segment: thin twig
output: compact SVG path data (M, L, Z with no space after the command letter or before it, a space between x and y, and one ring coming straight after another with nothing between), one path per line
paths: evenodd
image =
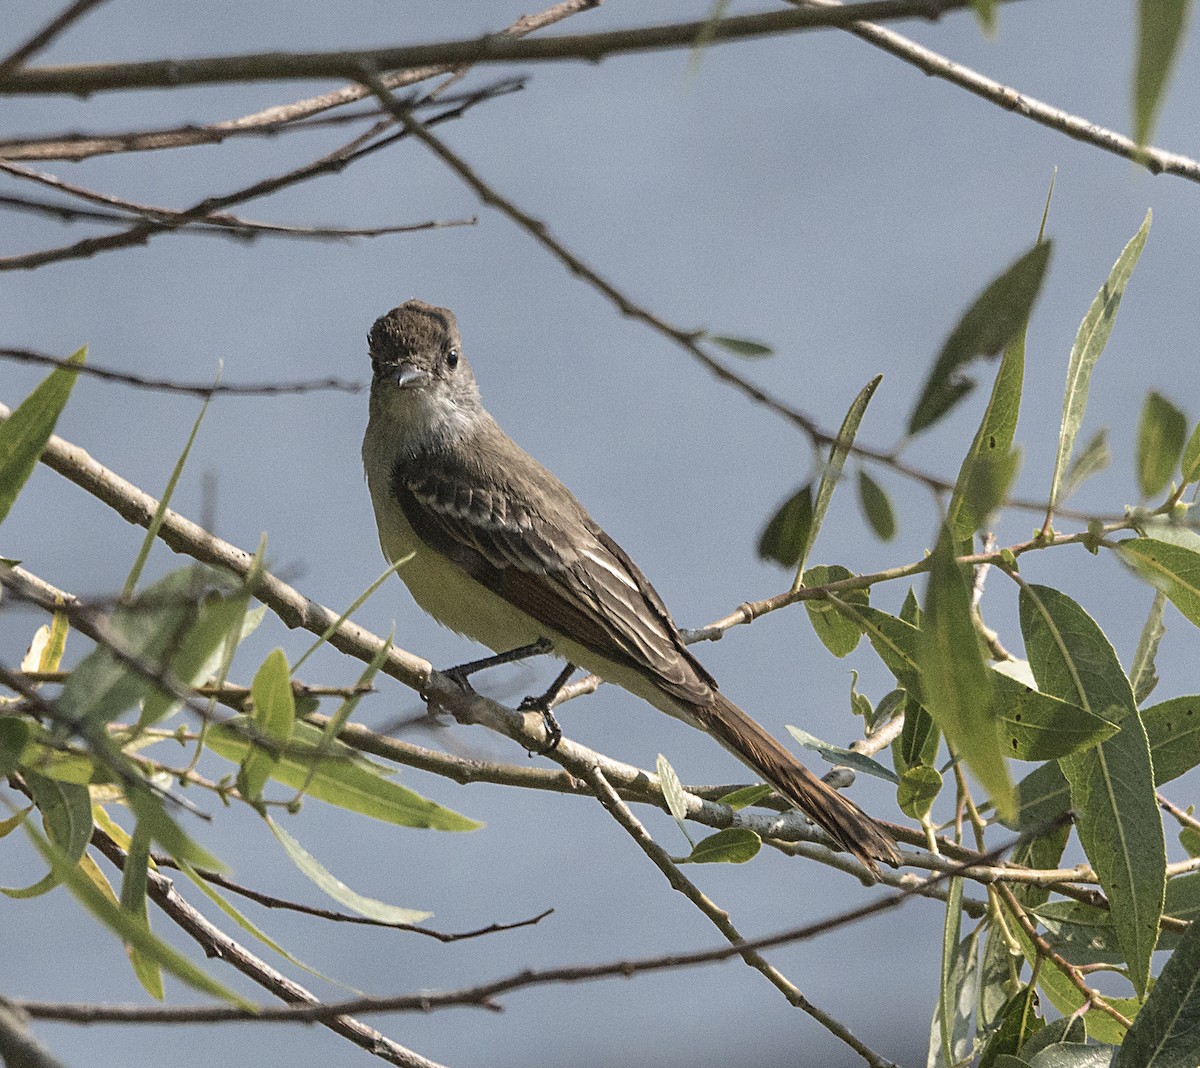
M321 1004L317 996L279 972L215 926L178 894L171 881L153 870L147 871L147 895L171 920L200 945L208 956L224 960L260 986L289 1004L314 1006ZM317 1021L382 1060L408 1068L445 1068L440 1065L400 1045L377 1030L346 1014L340 1013ZM92 842L122 871L128 854L100 828L94 827Z
M0 348L0 358L26 363L54 367L67 367L81 374L142 389L181 393L206 399L212 396L270 396L300 394L326 390L359 394L365 387L363 383L334 378L279 382L238 384L228 383L192 383L171 379L148 377L88 363L76 365L64 358L24 349Z
M1144 167L1153 174L1167 173L1193 181L1200 181L1200 161L1150 146L1141 146L1128 137L1057 108L985 76L921 45L891 30L863 20L843 27L846 31L912 65L927 75L945 80L991 103L1080 141L1129 160ZM792 3L826 10L843 6L839 0L788 0Z
M90 94L127 89L176 89L185 85L244 83L330 77L354 78L363 65L381 71L430 66L584 60L593 62L615 55L693 47L702 32L709 45L791 33L841 27L855 21L918 18L935 20L943 14L969 6L970 0L866 0L840 9L792 8L715 20L707 19L595 33L519 39L506 35L378 49L304 53L251 53L201 58L29 68L16 71L0 82L0 94Z
M73 24L105 0L75 0L70 5L0 61L0 81L4 80L21 67L29 59L46 48Z
M306 127L317 115L371 96L371 92L355 82L330 92L212 124L116 134L68 135L59 139L16 139L0 142L0 157L11 159L82 159L104 154L168 149L221 142L228 137L247 134L275 134L285 129ZM523 16L498 34L502 36L520 37L563 20L575 14L598 7L603 0L564 0L535 15ZM439 66L411 69L385 75L384 82L392 91L462 68ZM329 118L322 121L341 121Z

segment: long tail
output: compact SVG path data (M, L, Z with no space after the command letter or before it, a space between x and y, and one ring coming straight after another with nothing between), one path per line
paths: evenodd
M691 707L691 711L709 732L738 758L762 774L766 781L815 820L820 826L875 873L879 872L877 861L896 866L901 862L893 839L877 822L799 763L774 737L718 691L714 691L712 704Z

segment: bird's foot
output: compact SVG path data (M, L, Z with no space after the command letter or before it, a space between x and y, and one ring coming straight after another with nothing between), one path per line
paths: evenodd
M500 653L445 669L442 673L451 679L464 689L474 692L468 677L478 672L499 665L516 662L547 653L551 650L552 646L548 639L540 638L533 643Z

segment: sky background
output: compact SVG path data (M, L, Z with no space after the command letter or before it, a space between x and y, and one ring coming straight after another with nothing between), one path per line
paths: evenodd
M692 75L686 52L474 71L467 86L526 73L526 89L479 107L438 134L625 293L675 324L765 340L777 355L734 368L833 429L862 385L884 373L860 439L881 448L896 443L938 347L977 291L1033 242L1054 168L1051 269L1029 332L1018 495L1044 499L1052 470L1067 355L1079 322L1117 255L1152 207L1155 223L1094 382L1084 435L1108 424L1115 462L1075 503L1108 514L1138 501L1131 456L1136 415L1147 388L1158 388L1195 419L1197 188L1075 142L922 74L848 35L831 31L710 48ZM682 626L698 626L788 586L789 576L754 555L762 523L812 472L810 443L782 420L723 385L663 337L623 317L414 143L405 142L347 169L236 210L249 217L285 223L372 226L479 215L477 226L335 244L162 235L146 247L0 276L0 344L66 354L86 342L93 363L149 375L234 382L368 376L365 335L376 316L412 296L454 309L486 402L503 427L566 482L650 576ZM358 892L435 912L434 926L457 930L557 910L537 927L448 946L408 935L249 911L299 958L354 987L377 993L460 986L519 970L713 946L720 940L594 802L451 782L403 769L403 783L488 824L473 835L432 834L370 823L310 801L288 828ZM456 1068L612 1063L853 1065L861 1062L743 964L513 994L500 1015L472 1010L370 1020L398 1042ZM266 531L271 565L319 602L342 609L383 570L359 456L367 395L215 399L173 504L194 519L210 506L217 534L251 550ZM384 45L474 36L510 24L529 5L359 2L167 5L111 0L40 57L39 63ZM1134 5L1047 0L1004 7L993 40L966 14L897 28L960 62L1105 127L1129 130ZM942 908L919 903L770 957L808 996L885 1055L907 1066L922 1063L937 980ZM862 729L847 713L851 669L872 701L893 685L867 648L837 662L795 607L738 629L698 654L730 696L779 736L788 722L845 745ZM33 902L5 902L0 929L3 994L63 1000L146 1001L119 946L60 890ZM109 594L121 585L141 538L107 508L42 467L5 523L0 551L76 595ZM195 1067L242 1058L265 1065L371 1064L370 1057L325 1030L232 1024L210 1029L38 1026L37 1033L66 1063L115 1068L137 1055ZM350 136L329 131L46 167L70 180L135 200L176 207L293 167ZM160 493L198 409L195 401L80 378L58 432L145 490ZM111 129L226 119L333 87L306 83L4 102L4 132ZM872 896L845 875L765 851L753 864L688 870L750 937L817 919ZM567 735L644 768L665 752L685 782L736 782L746 774L717 744L610 688L562 710ZM897 507L901 535L885 546L866 532L849 484L839 491L811 561L866 572L919 559L935 533L937 509L925 489L875 468ZM1074 547L1024 558L1025 576L1064 587L1098 619L1127 665L1152 595L1110 560ZM248 884L323 905L254 815L212 804L216 824L194 829ZM355 618L441 667L481 654L421 614L394 579ZM1186 155L1200 154L1196 45L1187 43L1155 142ZM986 396L986 389L909 447L906 459L953 478ZM611 0L563 25L569 33L704 16L708 0L640 5ZM1169 608L1156 700L1193 691L1194 636ZM3 255L64 243L94 231L5 213L0 238ZM405 736L491 759L526 763L523 752L476 727ZM242 682L277 644L294 660L311 640L268 619L234 668ZM358 716L377 725L420 711L413 693L386 679ZM557 668L545 663L491 676L482 688L504 701L544 688ZM993 575L984 613L1018 651L1013 587ZM0 53L42 24L58 5L34 3L7 13ZM329 650L306 665L305 681L347 684L362 667ZM32 882L38 867L14 835L0 849L0 882ZM42 620L8 608L0 616L6 664ZM0 362L0 400L14 406L42 374ZM850 795L880 816L897 816L892 789L861 778ZM1001 545L1025 539L1041 518L1013 511L997 525ZM657 839L675 853L687 848L668 816L640 812ZM895 612L906 587L877 588L874 603ZM181 563L161 545L151 559L155 575ZM300 973L324 997L337 991Z

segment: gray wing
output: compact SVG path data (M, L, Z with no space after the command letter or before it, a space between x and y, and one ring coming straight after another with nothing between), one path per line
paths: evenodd
M693 704L708 704L715 682L686 649L664 603L637 566L599 526L559 481L497 430L484 457L460 457L448 452L427 453L398 463L393 474L393 490L410 524L423 542L448 557L480 583L554 631L567 635L608 660L635 668L677 698Z

